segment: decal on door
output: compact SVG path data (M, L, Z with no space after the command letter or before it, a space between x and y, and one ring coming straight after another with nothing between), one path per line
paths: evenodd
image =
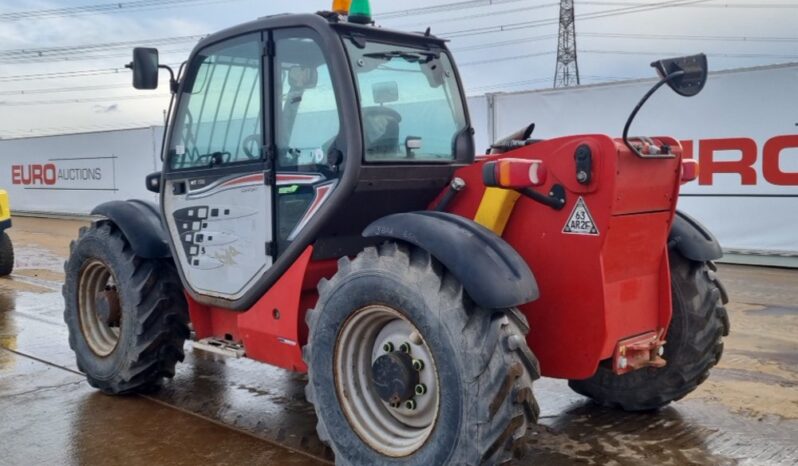
M187 194L171 194L164 197L164 208L170 233L172 237L181 269L190 288L201 294L228 299L239 299L270 267L273 260L269 246L273 239L271 186L267 185L265 173L249 173L216 180L198 177L187 180L190 187ZM164 192L175 193L172 182L168 182Z
M199 206L177 210L173 215L182 246L187 258L189 267L205 270L210 270L226 266L236 266L236 257L242 254L234 245L240 240L239 236L233 233L221 231L219 222L253 216L257 214L256 210L233 206Z
M583 198L579 197L571 213L563 230L563 233L570 234L598 236L599 232L591 214Z

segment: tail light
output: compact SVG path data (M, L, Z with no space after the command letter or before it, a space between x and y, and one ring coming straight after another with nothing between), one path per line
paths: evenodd
M693 181L698 178L699 172L699 165L698 161L691 159L683 159L681 166L681 183L684 184Z
M520 189L539 186L545 184L547 176L547 172L543 163L541 160L513 159L504 159L485 163L483 170L483 181L486 187L497 187L509 189Z

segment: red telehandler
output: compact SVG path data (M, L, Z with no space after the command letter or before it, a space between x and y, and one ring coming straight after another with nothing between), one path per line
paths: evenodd
M568 379L573 389L601 404L634 411L656 409L693 392L720 358L729 323L723 306L727 299L712 261L722 256L717 240L695 220L676 211L680 184L695 178L697 168L671 137L629 138L629 123L621 140L594 134L535 141L531 126L493 145L489 155L476 158L472 128L458 71L444 41L428 33L407 33L374 27L366 10L266 17L211 35L200 42L177 74L159 63L157 49L136 48L131 66L136 89L156 89L160 69L167 69L174 97L163 147L163 171L146 177L147 189L160 194L160 206L141 201L111 202L95 208L96 221L79 233L66 266L65 317L78 365L92 386L112 395L151 389L173 374L190 337L198 347L308 373L307 398L316 408L318 436L331 447L339 464L376 465L500 464L510 460L539 413L532 382L542 375ZM665 83L686 97L700 92L707 78L706 57L699 55L654 63L662 79L640 104Z

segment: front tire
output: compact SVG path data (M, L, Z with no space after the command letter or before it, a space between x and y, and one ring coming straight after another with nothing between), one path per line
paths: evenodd
M529 425L536 422L540 411L532 392L532 382L539 377L538 363L526 345L527 321L517 309L487 310L478 308L464 292L459 282L425 251L388 242L379 248L367 248L353 260L341 258L338 273L330 280L319 283L319 300L315 309L308 312L309 344L302 350L310 371L306 393L318 416L317 428L320 439L332 447L338 465L391 465L498 464L510 461ZM425 390L390 402L377 391L384 386L374 370L380 356L396 361L401 370L401 351L412 356L415 369L416 358L422 360L416 381ZM412 374L409 366L398 372Z
M14 260L14 252L12 243L10 237L4 232L0 232L0 277L9 275L13 272Z
M683 257L675 250L670 253L673 312L663 356L667 362L666 366L658 369L650 368L639 370L622 375L616 375L608 364L602 363L593 377L585 380L573 380L568 383L574 391L592 399L600 405L632 411L644 411L658 409L689 394L708 378L710 369L718 363L723 351L723 337L728 336L730 329L728 314L724 306L728 300L716 275L714 264L695 262Z
M189 335L186 299L173 264L165 260L150 260L137 257L123 234L108 221L81 228L78 240L72 242L70 257L65 266L66 277L63 292L65 303L64 318L69 330L69 344L75 353L79 370L85 373L90 385L109 394L123 394L150 390L159 385L163 378L174 376L175 364L184 358L183 343Z

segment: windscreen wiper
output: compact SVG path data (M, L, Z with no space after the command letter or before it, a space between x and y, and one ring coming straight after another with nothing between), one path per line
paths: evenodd
M437 53L431 52L418 52L396 51L389 52L377 52L364 54L363 56L367 58L377 59L389 61L395 58L401 58L409 62L414 63L418 62L427 63L433 60L437 60L441 56Z

